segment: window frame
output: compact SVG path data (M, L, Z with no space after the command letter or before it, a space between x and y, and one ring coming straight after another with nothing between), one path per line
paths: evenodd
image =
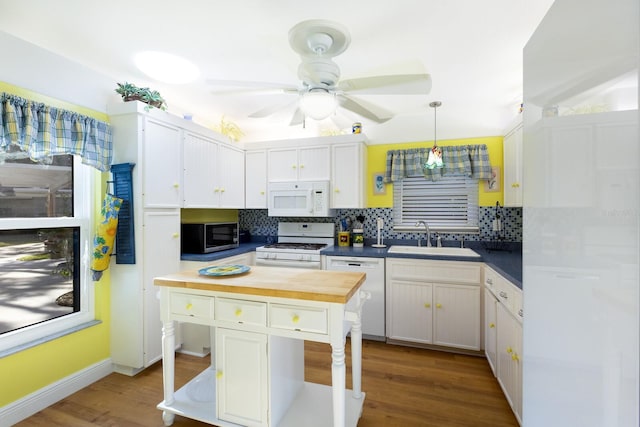
M422 226L416 226L417 221L425 221L432 232L464 234L479 234L480 230L479 223L479 180L460 174L454 174L444 176L436 181L432 181L422 176L412 176L393 183L393 231L398 232L414 232L422 230ZM415 219L407 220L405 214L405 208L407 192L424 190L428 187L432 187L437 191L440 198L447 195L446 191L442 188L446 186L452 187L452 195L457 198L462 197L463 193L467 200L465 213L467 217L465 224L458 224L454 221L447 221L437 210L446 211L450 205L443 205L434 212L413 213ZM414 199L409 203L427 205L434 203L432 195L417 199L414 192Z
M79 275L80 303L79 311L71 313L12 331L0 335L0 354L15 348L21 348L47 341L49 337L56 337L95 320L95 302L90 265L90 257L92 250L96 205L96 193L95 189L97 170L89 166L82 164L80 156L73 156L73 207L74 217L14 218L0 218L0 230L47 228L80 227L80 271Z

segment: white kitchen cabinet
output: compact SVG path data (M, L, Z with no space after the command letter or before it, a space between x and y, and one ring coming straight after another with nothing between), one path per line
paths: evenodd
M387 336L390 340L395 341L427 344L471 350L479 350L481 345L480 324L480 279L481 265L477 263L450 261L436 261L420 259L386 258L387 314Z
M222 328L216 328L216 378L217 414L219 419L247 426L268 426L267 334L258 333Z
M503 162L504 176L503 180L504 196L504 206L515 207L522 207L522 195L523 191L522 184L522 174L523 126L521 117L518 122L505 136L503 142Z
M365 177L366 169L366 145L362 142L346 144L331 145L331 208L364 208L366 203L365 191L366 187L366 181Z
M497 332L496 313L498 301L491 291L485 288L484 297L484 337L485 355L495 377L497 374Z
M245 152L245 175L246 179L245 188L245 208L250 209L268 209L267 188L267 154L266 150L250 150Z
M497 344L497 378L513 411L520 423L522 422L522 325L503 304L496 304L496 320L498 327L496 342Z
M219 202L219 195L214 190L216 182L218 159L218 145L215 140L196 134L189 132L184 133L183 150L183 194L184 198L183 207L188 208L208 208L217 207Z
M161 342L162 328L159 309L158 290L153 284L153 279L159 275L175 272L179 269L180 248L180 215L178 210L147 210L137 218L143 219L136 224L139 228L136 233L137 264L129 265L112 263L110 268L111 272L111 358L116 372L133 375L159 360L162 354L162 346Z
M485 266L485 298L484 302L485 322L485 353L493 371L518 421L522 424L522 322L523 318L522 303L522 291L490 267Z
M272 148L268 149L268 178L269 182L288 181L326 181L330 180L330 146L328 145L294 148Z
M433 287L433 300L435 304L434 315L434 332L433 343L436 345L474 350L480 350L480 286L445 284L436 283Z
M212 138L189 132L184 133L184 180L184 208L244 208L244 155L242 150L230 147Z
M114 145L114 163L133 163L132 176L133 187L132 200L132 217L134 228L135 264L117 264L117 246L110 266L111 290L111 358L116 372L133 375L161 359L161 328L159 308L158 290L153 284L153 277L178 270L180 255L180 207L182 203L182 120L157 109L146 111L140 103L119 103L110 114Z
M136 165L133 171L134 177L134 196L141 199L140 208L180 208L182 203L182 152L181 129L174 123L163 120L166 113L143 114L135 113L119 114L109 116L113 129L114 153L114 164L128 162Z
M245 195L244 197L245 185L244 156L243 150L221 144L219 147L218 172L219 192L219 208L234 208L241 209L245 207Z
M387 311L388 315L387 326L387 336L391 339L429 344L433 344L433 320L432 285L428 283L419 283L392 279L387 285Z

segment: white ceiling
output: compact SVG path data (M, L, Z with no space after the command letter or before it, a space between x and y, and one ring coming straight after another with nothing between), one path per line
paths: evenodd
M170 112L180 115L187 113L194 115L194 120L212 127L223 117L239 125L245 134L244 141L314 136L335 124L330 120L319 122L307 121L306 129L287 126L292 110L266 118L252 119L248 115L266 106L291 101L291 94L217 96L213 91L230 87L215 87L207 79L278 83L298 85L297 68L301 58L289 47L287 31L297 23L309 19L328 19L346 26L351 34L351 46L333 60L339 65L343 79L386 74L430 73L433 85L430 94L405 96L371 95L361 97L394 112L397 116L382 125L354 115L340 113L335 119L341 128L350 128L352 122L362 121L364 132L373 143L433 140L433 110L427 106L433 100L443 101L437 113L437 140L501 135L515 117L522 98L522 49L554 0L376 0L326 0L313 2L305 0L171 0L111 0L102 2L81 0L0 0L0 27L3 31L110 76L116 82L126 81L159 90L167 101ZM194 84L170 85L152 81L135 68L133 54L145 50L159 50L181 56L196 63L202 74ZM113 92L114 102L120 98Z

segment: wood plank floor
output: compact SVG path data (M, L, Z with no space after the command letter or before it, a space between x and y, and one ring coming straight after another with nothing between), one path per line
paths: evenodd
M371 341L363 341L363 369L362 388L366 393L365 405L358 427L425 426L514 427L518 425L488 364L484 358L392 345ZM130 377L114 373L21 422L16 427L48 426L81 427L87 426L162 427L161 411L155 408L162 399L162 365L157 363L134 377ZM306 342L305 347L305 376L307 381L330 384L330 345ZM209 358L176 354L176 389L208 366ZM176 415L174 427L192 427L209 425ZM351 388L351 376L347 375L347 387Z

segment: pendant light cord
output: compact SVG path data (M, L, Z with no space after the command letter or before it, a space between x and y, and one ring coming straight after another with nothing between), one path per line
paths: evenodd
M437 148L437 107L441 106L443 104L439 101L434 101L429 104L430 107L434 108L434 143L433 148Z

